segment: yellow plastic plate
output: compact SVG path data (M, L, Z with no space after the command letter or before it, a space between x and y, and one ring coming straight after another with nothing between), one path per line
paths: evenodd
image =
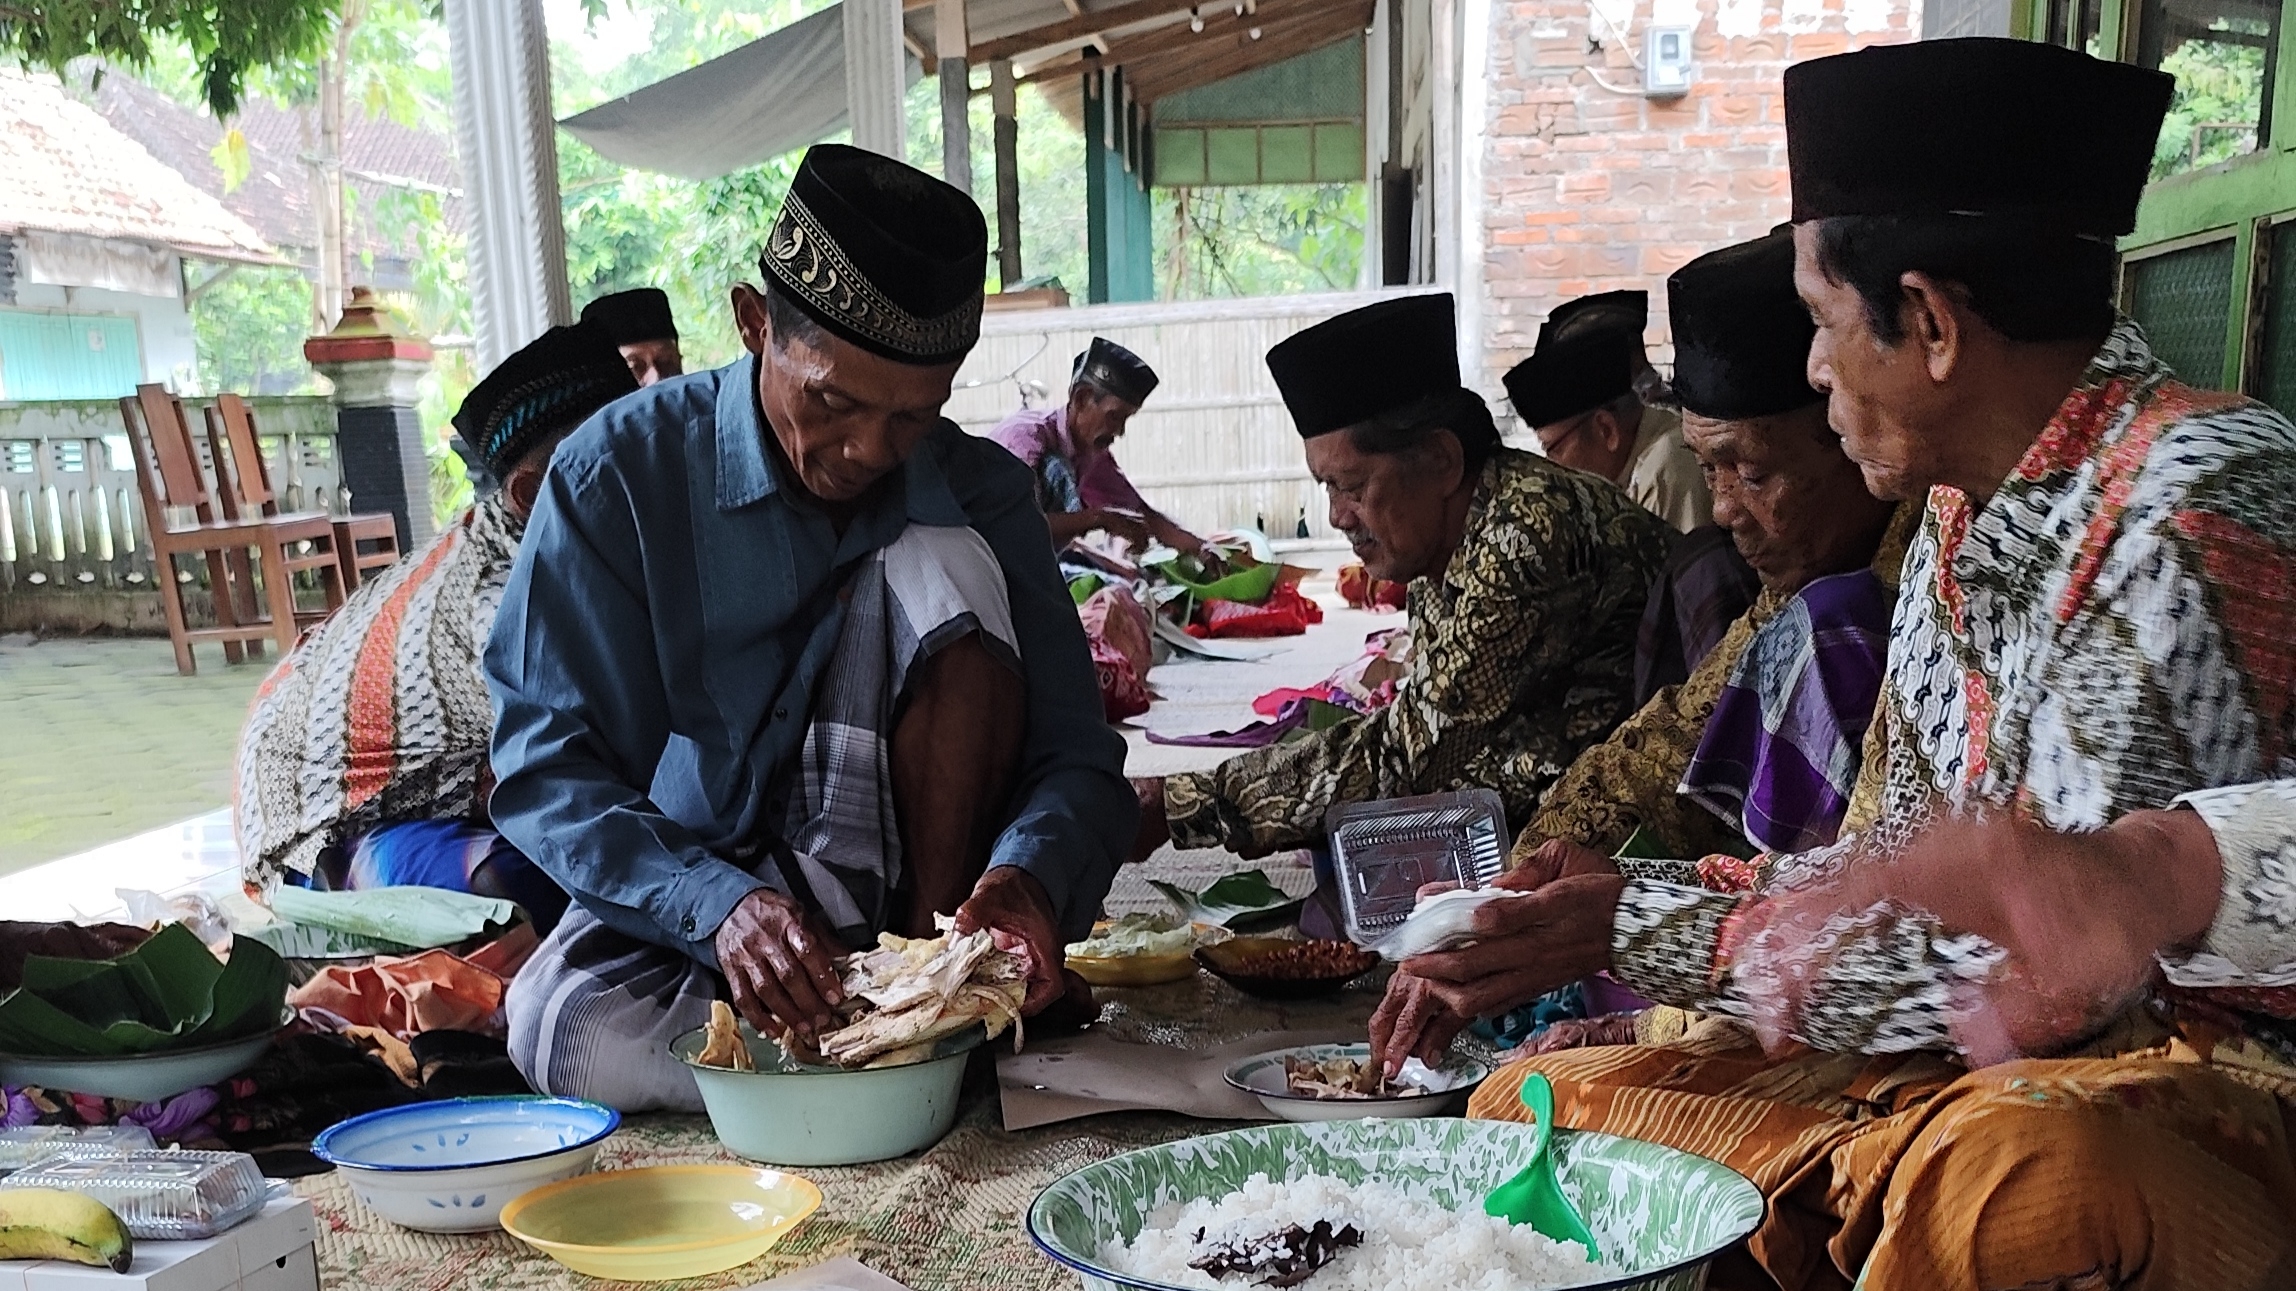
M803 1177L769 1169L731 1165L687 1165L602 1172L539 1188L515 1198L502 1212L501 1224L510 1234L577 1272L615 1281L652 1281L701 1276L737 1267L762 1255L822 1203L819 1187Z

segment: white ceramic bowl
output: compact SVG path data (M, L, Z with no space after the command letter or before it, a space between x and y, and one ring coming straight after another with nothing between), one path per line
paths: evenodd
M189 1049L116 1057L50 1057L0 1055L0 1083L143 1102L157 1102L195 1088L218 1083L250 1067L271 1044L276 1032L266 1033Z
M620 1126L620 1113L601 1105L574 1099L529 1096L452 1099L387 1109L347 1120L323 1132L313 1144L312 1153L338 1167L358 1198L389 1221L419 1231L453 1233L485 1231L497 1227L503 1206L524 1192L589 1171L604 1140Z
M1229 1085L1255 1095L1271 1114L1290 1122L1317 1122L1377 1118L1409 1118L1435 1116L1454 1109L1490 1071L1486 1063L1454 1054L1442 1068L1430 1069L1416 1059L1407 1061L1399 1082L1416 1087L1411 1094L1388 1098L1324 1099L1288 1091L1284 1059L1295 1057L1323 1060L1342 1058L1369 1061L1368 1044L1317 1045L1271 1051L1236 1062L1224 1072Z
M700 1065L696 1060L708 1037L699 1028L674 1040L670 1051L692 1071L716 1136L728 1150L751 1161L784 1166L846 1165L885 1160L918 1151L941 1140L954 1124L969 1051L983 1042L980 1027L942 1041L933 1058L900 1066L857 1070L791 1065L778 1044L762 1039L744 1022L740 1032L759 1071L743 1072Z

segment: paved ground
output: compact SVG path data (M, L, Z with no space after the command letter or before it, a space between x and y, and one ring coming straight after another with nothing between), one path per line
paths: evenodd
M214 646L200 648L198 675L178 677L165 638L53 638L0 636L0 875L165 825L229 803L233 745L249 700L271 661L227 667Z

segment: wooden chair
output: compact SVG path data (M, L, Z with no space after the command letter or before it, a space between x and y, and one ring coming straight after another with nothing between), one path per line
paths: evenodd
M235 518L242 511L267 517L280 516L277 498L270 484L253 411L240 395L221 393L206 411L211 443L227 442L235 486L222 491L224 517ZM367 513L331 517L345 590L356 590L368 570L388 567L399 559L396 520L390 513ZM221 458L218 454L218 482L222 484ZM363 551L361 544L373 544Z
M196 670L191 648L195 641L220 641L229 662L240 662L242 646L273 638L283 654L295 644L300 622L317 621L324 613L298 614L294 604L293 575L307 569L318 574L330 613L345 597L331 520L323 514L236 518L223 517L202 473L182 405L160 385L146 384L119 403L135 458L147 529L154 551L157 581L179 672L188 676ZM217 626L194 629L187 622L174 557L194 554L204 556L214 594ZM248 577L233 578L230 555L251 552L255 555L251 572L261 581L269 616L243 622L235 589L248 587ZM310 552L296 552L296 544L311 542Z

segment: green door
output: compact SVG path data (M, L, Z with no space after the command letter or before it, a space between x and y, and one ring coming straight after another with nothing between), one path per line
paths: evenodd
M112 398L131 394L144 375L138 330L133 317L0 309L0 399L16 401Z

